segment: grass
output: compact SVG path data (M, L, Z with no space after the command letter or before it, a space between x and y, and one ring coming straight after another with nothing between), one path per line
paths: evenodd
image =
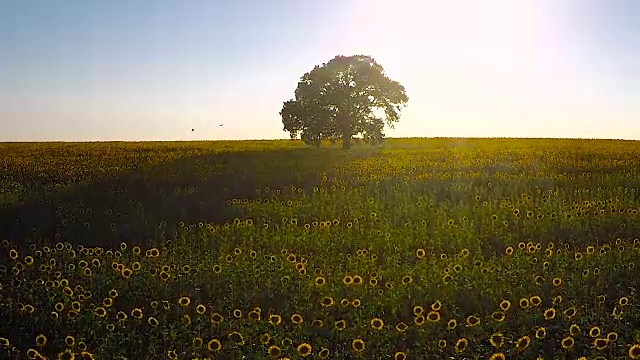
M640 312L636 290L640 273L636 265L640 249L639 176L640 143L627 141L516 139L389 139L382 148L359 147L347 152L335 148L309 149L294 141L166 143L0 144L4 156L0 162L0 320L0 357L82 359L238 359L329 358L333 359L552 358L640 358Z

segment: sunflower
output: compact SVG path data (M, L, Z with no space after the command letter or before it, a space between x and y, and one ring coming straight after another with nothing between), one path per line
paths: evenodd
M557 305L562 304L563 300L563 297L560 295L558 295L553 298L552 303L553 305Z
M527 309L529 306L529 300L526 298L521 298L519 301L519 305L521 309Z
M334 323L334 327L338 330L341 331L345 329L347 324L345 320L339 320Z
M504 354L502 353L495 353L491 355L489 359L492 360L505 360L506 358Z
M234 309L233 311L233 315L234 317L240 319L238 318L242 318L242 311L239 309Z
M560 278L554 278L552 281L553 286L558 287L562 284L562 279Z
M492 334L489 338L489 340L490 344L496 348L498 348L504 345L504 335L500 332L499 332Z
M222 347L222 346L221 342L217 339L211 339L207 344L207 349L210 351L214 352L219 351Z
M570 335L574 337L578 337L579 336L581 332L581 328L576 324L571 324L569 331Z
M456 328L457 327L457 323L456 319L452 319L447 322L447 330L452 330Z
M618 302L620 306L624 306L628 305L629 301L628 297L624 296L625 297L621 297Z
M535 307L539 307L537 306L541 305L542 301L540 297L541 296L534 295L529 299L532 306L533 305Z
M573 306L568 308L563 311L563 315L568 318L571 318L575 316L577 312L576 308Z
M352 341L352 347L355 351L360 352L364 351L365 349L365 342L361 339L357 338Z
M180 299L179 297L178 304L181 306L186 307L190 305L191 299L188 297L181 297Z
M402 322L399 322L395 327L397 331L402 333L406 331L408 329L408 325L406 323Z
M423 306L417 305L413 307L413 314L417 316L423 314L424 312L424 308L422 307Z
M75 340L73 336L69 335L67 335L64 340L66 346L71 347L75 344Z
M291 317L291 322L296 325L298 325L302 323L303 321L303 317L299 314L293 314Z
M540 327L538 328L537 328L535 333L535 337L540 340L545 338L546 336L546 328L544 327Z
M505 249L505 254L508 255L512 255L514 250L513 247L509 246Z
M511 306L511 303L507 300L502 300L499 305L500 309L505 312L509 310Z
M260 341L263 345L267 345L271 340L271 338L270 334L266 333L265 333L260 337Z
M523 351L530 345L531 341L530 337L528 336L523 336L517 340L516 345L516 349L519 351Z
M362 304L360 299L353 299L351 303L354 308L359 308Z
M3 337L0 337L0 347L10 348L10 343L8 339Z
M405 275L402 279L402 284L408 284L412 283L413 280L411 276L407 275Z
M30 265L32 265L34 262L34 258L31 256L26 256L24 259L25 264Z
M414 317L414 323L419 326L423 325L425 321L425 317L421 315Z
M416 257L419 259L424 259L426 255L426 251L424 249L420 248L416 250Z
M192 341L193 346L197 348L201 347L203 344L203 339L200 337L195 337Z
M491 316L493 320L494 320L497 322L501 322L505 320L506 316L506 315L504 312L500 311L494 311Z
M191 318L188 314L184 314L181 319L181 323L185 326L189 326L191 323Z
M593 338L600 336L601 332L600 328L597 326L593 326L589 331L589 336Z
M70 349L66 349L65 351L58 354L57 357L58 360L75 360L75 355Z
M109 297L108 297L104 299L103 299L102 303L105 308L108 308L112 306L113 304L113 299Z
M299 356L304 357L306 357L310 355L312 351L312 348L310 344L306 343L301 343L303 344L298 345L297 349L296 349Z
M44 347L45 346L47 342L47 338L45 335L41 334L36 337L36 346L40 347Z
M427 314L426 319L430 322L438 322L440 319L440 314L436 311L431 311Z
M615 332L609 332L607 335L607 340L611 342L615 342L618 338L618 334Z
M468 345L468 340L465 338L461 338L459 339L458 339L455 345L455 350L457 353L461 353L464 352L464 351Z
M431 309L434 311L439 311L442 307L442 303L438 300L431 305Z
M608 340L604 338L595 338L593 341L593 345L596 349L600 351L605 349L609 344L609 340Z
M384 322L382 319L378 318L373 318L370 322L370 326L375 330L381 330L384 326Z
M150 317L147 319L147 323L152 326L155 327L157 327L159 324L158 320L154 317Z
M37 350L31 348L27 350L26 354L29 359L36 359L37 356L41 356Z
M471 315L467 317L466 321L468 326L470 327L474 327L480 324L480 318L474 315Z
M269 356L274 357L279 357L282 353L281 348L275 345L270 345L267 351Z
M248 318L253 321L259 321L261 318L261 313L255 310L253 310L248 313Z
M269 323L276 326L280 324L282 321L282 317L279 315L275 314L271 314L268 319ZM222 320L222 318L220 315L220 320ZM212 317L212 322L213 320L213 315Z
M569 349L573 347L575 343L574 337L568 336L561 340L561 344L564 349Z
M64 304L61 302L57 302L59 303L56 303L54 307L57 312L62 312L64 309Z
M140 319L143 317L143 313L141 309L139 308L134 308L131 312L131 316L135 318Z
M244 344L244 340L242 335L238 332L236 331L234 331L228 334L228 339L233 342L239 345L243 345Z
M628 354L631 359L640 359L640 345L636 344L633 344L629 349Z
M545 310L543 314L546 321L547 320L551 320L555 318L556 314L556 312L555 308L549 308Z
M399 351L401 352L396 352L394 355L394 360L406 360L407 356L405 352L403 352Z
M94 314L99 317L101 317L101 318L106 316L106 310L102 307L96 307L94 310Z
M205 313L207 309L205 305L201 304L198 304L196 308L196 312L201 315L205 314Z
M116 319L119 321L125 321L127 318L128 317L126 313L122 311L118 311L116 314Z
M333 298L329 297L323 297L320 302L321 306L327 308L327 307L331 307L334 303L334 302Z

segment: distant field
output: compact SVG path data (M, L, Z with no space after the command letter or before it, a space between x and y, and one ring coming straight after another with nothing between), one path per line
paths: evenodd
M357 146L348 153L334 146L316 150L290 140L233 142L0 144L0 358L99 359L281 359L285 358L376 359L519 359L640 358L640 305L638 299L640 240L640 142L602 140L458 139L388 139L382 147Z

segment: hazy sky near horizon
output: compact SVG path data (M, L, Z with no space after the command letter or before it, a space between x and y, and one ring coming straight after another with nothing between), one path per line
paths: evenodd
M410 100L395 130L386 130L387 136L574 137L640 139L640 0L395 0L336 0L314 1L276 0L199 0L77 1L0 0L0 141L42 141L242 139L287 138L278 114L284 101L292 97L300 75L337 55L371 54L384 67L389 76L405 85Z

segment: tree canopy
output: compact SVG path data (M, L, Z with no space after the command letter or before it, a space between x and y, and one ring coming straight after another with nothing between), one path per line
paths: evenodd
M290 133L292 139L300 137L305 143L319 146L322 139L336 140L341 139L344 149L349 149L353 135L361 135L366 139L381 141L384 136L383 131L385 124L391 128L399 121L401 111L408 101L404 87L398 82L387 77L382 67L370 56L361 55L347 56L340 55L321 65L316 65L313 69L302 76L295 91L295 98L285 101L280 112L284 129Z

